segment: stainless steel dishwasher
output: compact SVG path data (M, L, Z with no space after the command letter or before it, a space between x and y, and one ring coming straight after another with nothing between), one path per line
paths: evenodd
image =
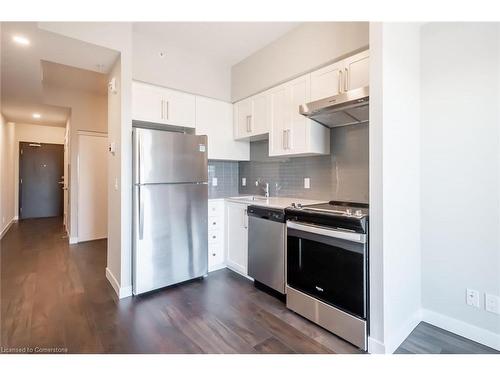
M282 294L285 294L285 243L286 227L284 210L268 208L257 206L249 206L247 212L249 218L248 225L248 274L256 281Z

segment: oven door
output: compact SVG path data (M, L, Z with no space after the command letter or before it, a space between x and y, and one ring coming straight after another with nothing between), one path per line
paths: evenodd
M292 221L287 221L287 284L291 287L337 308L366 320L366 307L367 295L366 291L367 271L367 250L366 235L352 232L343 231Z

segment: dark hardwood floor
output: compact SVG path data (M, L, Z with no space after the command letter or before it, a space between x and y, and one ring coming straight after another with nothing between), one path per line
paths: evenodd
M362 353L357 348L288 310L282 302L255 288L250 281L228 270L214 272L204 279L183 284L145 295L119 300L105 278L106 252L106 241L95 241L69 246L59 218L28 220L14 224L1 242L1 345L3 352L12 348L46 348L68 353ZM437 346L442 345L441 352L451 352L454 346L430 327L425 326L426 332L416 329L397 352L439 352ZM483 352L485 347L471 345L468 339L467 350ZM434 339L424 338L424 334L434 335ZM466 340L457 336L453 340Z
M355 347L286 309L283 303L255 288L250 281L228 270L213 272L206 278L137 297L128 298L118 301L113 290L105 278L106 254L106 241L94 241L70 246L64 237L60 218L25 220L14 224L1 242L1 347L6 348L62 348L71 353L360 353Z

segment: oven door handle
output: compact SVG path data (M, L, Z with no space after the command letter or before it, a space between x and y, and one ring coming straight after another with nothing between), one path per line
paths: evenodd
M366 243L366 234L362 234L353 232L342 231L320 226L300 223L300 222L291 221L287 221L287 228L294 229L306 232L329 237L334 238L341 239L353 242L364 244Z

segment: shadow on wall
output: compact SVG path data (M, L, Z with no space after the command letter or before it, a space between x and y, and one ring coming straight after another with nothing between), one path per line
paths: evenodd
M271 186L271 196L285 196L331 200L341 200L368 203L369 183L369 127L368 123L335 128L331 129L331 154L323 156L300 157L292 158L269 158L268 153L268 141L251 142L251 162L239 162L239 194L263 194L262 188L255 185L255 181L269 182ZM304 189L304 181L306 177L310 178L310 189ZM246 186L242 186L240 178L246 178Z

